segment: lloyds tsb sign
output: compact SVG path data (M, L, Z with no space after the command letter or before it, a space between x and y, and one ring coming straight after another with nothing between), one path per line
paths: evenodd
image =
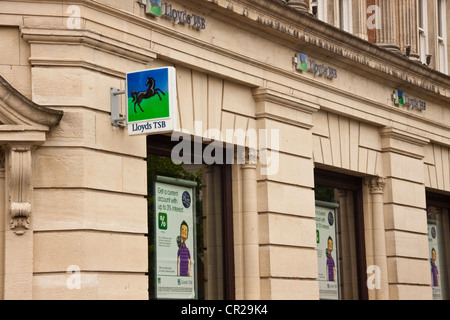
M305 71L310 72L317 76L321 76L330 79L334 79L338 78L338 73L336 69L326 65L317 63L313 60L308 58L306 54L301 53L297 53L294 59L294 63L296 66L296 70L301 71Z
M191 13L186 10L179 10L174 7L170 4L166 2L162 4L161 0L146 0L146 13L156 16L163 17L170 19L176 24L181 24L188 25L196 29L206 29L206 22L205 18L193 13Z

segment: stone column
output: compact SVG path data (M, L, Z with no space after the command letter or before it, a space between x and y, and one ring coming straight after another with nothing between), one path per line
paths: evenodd
M5 150L6 157L5 162L6 194L5 237L4 260L4 288L5 292L4 297L7 300L27 300L32 299L33 267L33 233L30 229L30 222L32 203L32 146L19 144L7 146Z
M397 9L398 11L398 44L402 53L406 54L407 47L409 46L410 50L409 54L409 58L413 60L419 60L420 58L419 54L418 41L418 35L416 31L418 30L418 21L416 0L398 0L399 6Z
M293 8L297 10L302 11L308 12L309 8L309 0L289 0L288 5Z
M376 43L380 46L390 51L396 52L400 52L400 48L398 43L397 32L397 19L398 1L386 0L376 0L375 3L380 9L379 13L381 16L377 18L380 19L380 29L376 29Z
M386 183L385 179L378 177L374 177L369 180L369 186L372 199L372 210L373 232L373 246L374 262L377 267L379 267L381 279L380 284L380 288L376 288L376 300L389 300L389 294L388 271L387 263L386 244L385 226L383 204L383 194Z
M242 199L243 229L244 285L244 300L259 300L261 296L260 287L260 272L259 249L259 227L257 204L257 192L256 155L250 152L246 157L246 163L241 166L242 174L242 183L243 195Z
M353 34L358 37L365 40L368 40L367 13L367 4L366 0L360 0L358 1L352 1L352 9L353 17L352 15L353 23Z

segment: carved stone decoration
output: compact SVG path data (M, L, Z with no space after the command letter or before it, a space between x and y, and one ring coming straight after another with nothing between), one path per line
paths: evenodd
M396 29L398 20L397 15L399 5L398 1L384 0L375 0L375 4L380 8L381 18L381 23L380 28L376 28L376 36L377 44L382 47L389 51L396 52L400 52L400 48L398 45L398 34Z
M11 228L17 234L24 234L29 227L29 219L31 215L31 203L11 203L10 208L10 212L11 218L10 222Z
M383 193L385 185L386 185L386 179L379 177L373 177L368 180L368 184L371 193Z
M249 165L253 165L256 166L258 161L259 157L258 151L255 149L247 148L240 150L238 150L242 148L238 148L237 153L236 151L237 164Z
M6 156L7 169L6 176L8 183L8 197L9 205L10 227L16 235L23 235L29 227L30 219L32 208L31 202L32 194L31 176L32 168L32 158L31 154L32 150L32 146L27 146L19 145L17 146L9 146L6 151L7 157Z

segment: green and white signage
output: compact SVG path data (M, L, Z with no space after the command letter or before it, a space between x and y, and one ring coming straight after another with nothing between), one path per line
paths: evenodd
M195 194L196 182L164 177L157 177L155 184L155 221L156 271L156 295L157 299L197 299L196 247Z
M176 70L172 67L154 69L141 71L127 74L127 115L128 131L129 135L142 135L169 133L174 132L177 118L177 111Z

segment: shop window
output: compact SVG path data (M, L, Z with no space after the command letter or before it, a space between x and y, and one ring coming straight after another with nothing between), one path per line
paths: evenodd
M176 143L171 142L170 137L160 136L149 136L147 141L148 151L148 207L149 279L149 299L190 299L190 294L195 293L194 299L209 300L234 299L234 276L231 183L231 168L227 165L217 165L207 166L197 160L191 155L191 163L175 164L171 158L171 152ZM168 193L180 195L183 189L177 189L176 185L171 187L174 191L170 192L170 187L161 188L161 186L170 186L172 182L195 186L192 197L188 196L188 202L195 201L194 211L191 218L184 219L178 218L181 214L179 209L167 212L160 208L163 202L158 202L158 192L169 190ZM181 202L185 199L170 198L164 194L160 200L169 199L167 203L172 208L177 205L182 209ZM165 281L172 276L175 282Z
M449 220L450 208L450 197L447 197L435 194L427 194L427 214L428 234L429 252L430 272L433 300L449 300L449 279L448 274L450 261L448 260L450 257L450 224Z
M367 289L364 278L365 274L365 257L362 209L362 183L360 179L315 169L315 178L316 220L316 234L317 246L319 294L322 300L362 300L367 299Z

